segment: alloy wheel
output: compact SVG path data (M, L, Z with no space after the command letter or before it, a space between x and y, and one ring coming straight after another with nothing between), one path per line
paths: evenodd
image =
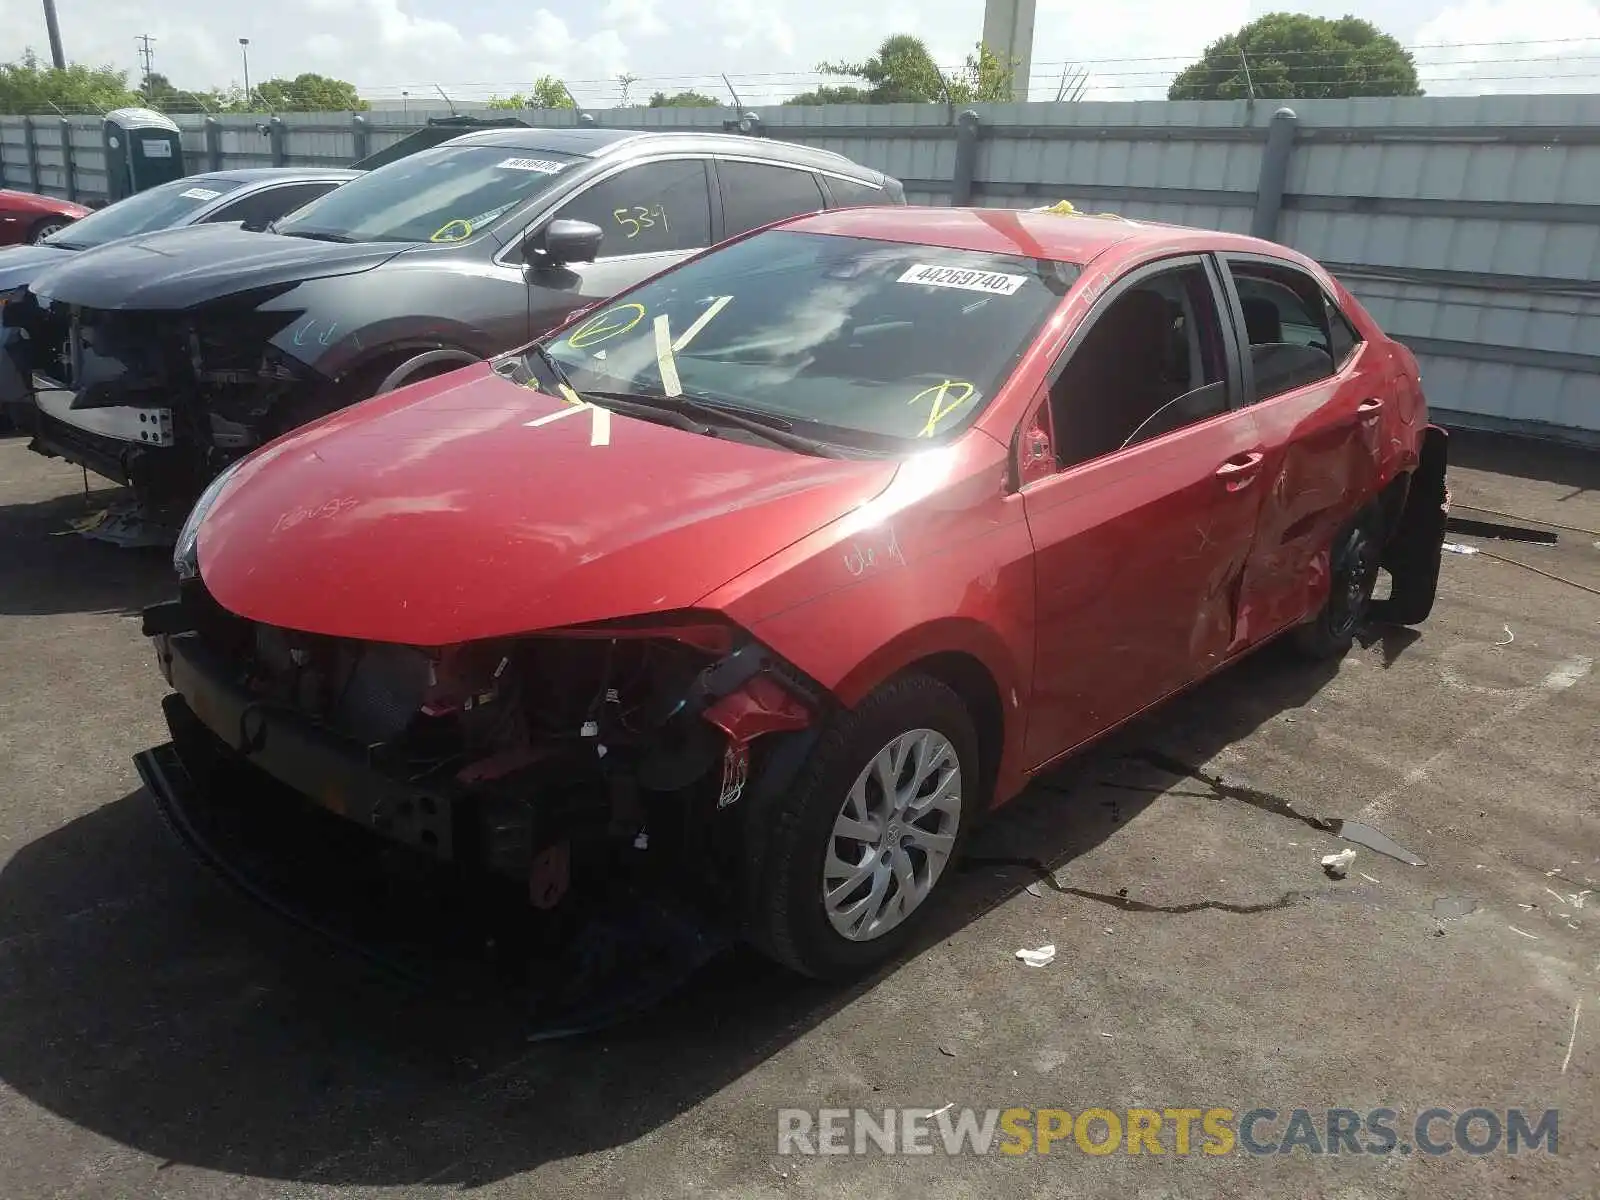
M833 824L823 868L822 891L825 910L834 930L849 941L871 941L897 927L927 899L948 863L961 822L963 782L960 761L950 740L935 730L923 728L902 733L880 749L856 777Z

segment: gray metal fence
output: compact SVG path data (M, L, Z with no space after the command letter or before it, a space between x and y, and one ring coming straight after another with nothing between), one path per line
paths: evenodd
M1600 444L1600 95L1296 101L1290 116L1268 102L1171 102L981 105L961 113L930 105L774 107L755 110L765 134L834 150L903 179L911 202L1021 207L1067 199L1082 208L1144 219L1256 233L1295 247L1330 265L1390 331L1411 345L1421 359L1431 406L1449 423L1534 433ZM190 171L279 163L341 165L392 144L426 121L426 114L386 111L361 114L286 114L278 118L178 117ZM0 119L0 185L83 199L106 194L99 125L94 118L4 117ZM612 109L585 115L559 110L524 113L535 124L719 129L736 113L723 109Z

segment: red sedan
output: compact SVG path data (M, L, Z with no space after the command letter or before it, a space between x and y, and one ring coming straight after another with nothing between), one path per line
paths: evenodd
M198 502L176 550L182 597L145 614L167 679L174 745L141 757L141 768L164 805L207 803L192 762L221 762L433 858L512 881L539 909L560 908L591 879L662 859L754 944L801 972L835 976L879 963L905 941L978 818L1077 749L1280 634L1314 655L1341 654L1364 621L1422 622L1433 602L1444 522L1445 435L1428 424L1417 364L1323 268L1291 250L1243 237L1101 217L975 210L859 209L801 217L721 245L614 298L518 353L372 399L289 434L232 467ZM1372 600L1381 567L1393 578L1380 612Z
M92 210L84 206L54 197L0 188L0 246L37 243L89 214Z

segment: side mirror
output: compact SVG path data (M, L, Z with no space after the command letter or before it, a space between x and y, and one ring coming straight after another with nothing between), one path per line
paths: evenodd
M558 219L551 222L541 234L524 242L524 254L526 261L535 266L558 266L573 263L593 262L596 257L604 235L601 228L589 222L567 219Z

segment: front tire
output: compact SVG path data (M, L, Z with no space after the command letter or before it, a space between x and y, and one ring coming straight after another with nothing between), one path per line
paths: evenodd
M834 979L867 971L896 956L924 918L981 808L978 738L965 705L946 684L925 675L907 675L882 686L851 711L840 714L824 732L797 785L751 813L747 861L756 865L748 893L746 936L762 952L804 975Z
M46 238L66 228L71 222L65 219L55 218L48 218L36 224L29 232L29 244L39 244Z
M1370 616L1382 553L1382 534L1377 519L1367 514L1347 528L1335 541L1330 551L1330 586L1328 598L1316 616L1293 631L1292 643L1301 654L1314 659L1337 658L1348 652L1357 633Z

